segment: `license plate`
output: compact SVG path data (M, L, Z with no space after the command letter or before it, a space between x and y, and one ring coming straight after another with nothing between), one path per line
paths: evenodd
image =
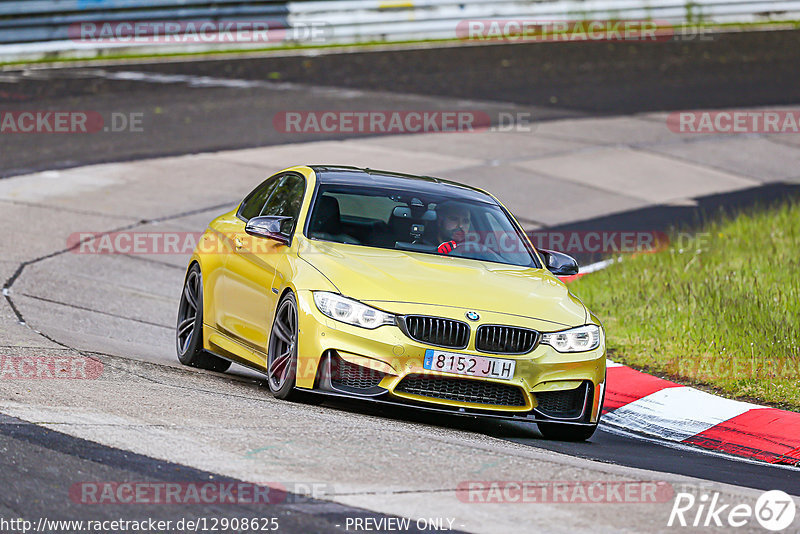
M472 376L509 380L513 378L516 364L515 360L492 358L427 349L425 353L425 357L423 366L425 369L450 373Z

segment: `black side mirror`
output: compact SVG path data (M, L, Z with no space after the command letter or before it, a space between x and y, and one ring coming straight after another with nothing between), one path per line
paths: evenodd
M569 255L559 252L548 250L539 250L539 253L544 257L546 264L546 268L552 273L558 276L568 276L578 274L579 268L576 260Z
M291 241L289 236L283 229L292 218L284 216L260 216L251 218L246 224L245 231L248 235L270 239L278 242L284 245L289 245Z

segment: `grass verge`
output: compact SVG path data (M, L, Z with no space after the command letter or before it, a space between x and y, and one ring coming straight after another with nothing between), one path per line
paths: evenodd
M160 50L137 53L132 51L119 52L112 49L98 49L96 56L86 56L84 51L75 57L69 53L47 53L45 58L22 60L0 60L0 67L9 68L24 66L98 63L160 59L195 59L229 57L255 57L267 53L296 52L322 50L340 51L380 49L386 47L401 47L405 45L473 45L523 43L532 41L518 40L484 42L459 39L447 38L443 39L387 40L379 40L347 43L309 44L291 42L275 46L252 48L223 48L212 50L170 52L167 46ZM675 39L680 41L707 40L714 32L753 31L762 31L800 28L800 20L789 19L768 21L715 23L696 21L662 27L675 29Z
M611 358L620 362L686 383L709 387L726 396L752 400L800 411L800 203L792 201L772 210L760 209L710 224L690 241L674 242L663 251L626 258L604 270L572 282L571 288L604 321Z

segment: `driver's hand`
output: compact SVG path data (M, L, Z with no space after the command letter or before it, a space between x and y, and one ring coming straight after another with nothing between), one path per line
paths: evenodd
M454 241L450 241L440 244L437 250L441 254L448 254L454 249L457 247L457 243Z

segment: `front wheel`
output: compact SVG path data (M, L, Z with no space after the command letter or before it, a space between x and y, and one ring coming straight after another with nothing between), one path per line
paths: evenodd
M179 306L176 333L176 345L178 358L181 363L188 366L219 372L224 372L231 366L230 362L207 352L203 348L203 291L202 276L199 265L195 264L188 270Z
M290 291L281 300L277 309L268 344L267 371L269 389L276 398L288 400L293 400L299 397L298 393L295 389L297 368L298 322L297 302L295 297Z
M554 423L537 423L538 429L545 438L554 440L565 441L585 441L592 437L597 428L597 423L591 426L582 426Z

